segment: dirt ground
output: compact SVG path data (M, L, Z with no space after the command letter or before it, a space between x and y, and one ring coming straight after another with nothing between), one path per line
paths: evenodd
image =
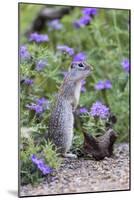
M53 194L76 193L87 192L108 191L115 190L129 190L129 145L126 143L121 144L115 145L114 156L110 158L106 158L102 161L88 160L84 160L83 158L77 159L65 159L62 165L54 177L48 178L48 180L40 184L36 187L32 187L31 185L21 186L20 191L20 195L23 196L46 195Z

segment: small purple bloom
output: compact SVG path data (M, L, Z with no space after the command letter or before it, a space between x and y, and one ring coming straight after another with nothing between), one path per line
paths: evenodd
M81 27L80 20L77 20L73 22L73 26L76 28L80 28Z
M81 61L85 61L86 59L86 54L83 52L79 52L81 53L76 54L73 59L73 62Z
M33 80L28 78L27 77L24 81L25 84L28 85L32 85L33 84Z
M48 26L53 29L56 30L60 30L64 27L63 26L58 19L54 19L54 20L48 22Z
M105 89L111 89L112 87L111 81L110 80L106 80L104 83Z
M42 159L38 159L34 154L32 156L31 154L31 159L32 161L37 167L44 175L49 174L52 172L52 168L45 164Z
M93 16L97 14L97 9L95 8L83 8L82 11L84 15L88 15Z
M123 68L125 71L125 72L129 73L130 71L130 64L128 59L124 59L121 64Z
M43 111L43 107L39 105L35 105L34 108L35 112L38 113L42 113Z
M68 53L71 57L72 56L74 55L74 49L69 47L66 45L58 45L57 48L57 50L61 50L60 51Z
M86 92L86 89L83 85L81 88L81 92L83 93Z
M23 44L20 48L20 56L21 60L29 60L30 58L31 57L29 52L26 46L24 45Z
M84 80L81 81L82 86L81 87L81 91L82 93L86 92L86 89L84 85L86 84L86 81Z
M37 113L35 114L39 114L43 112L44 112L44 111L49 109L49 100L47 100L47 99L43 97L41 98L36 99L36 103L27 104L26 107L27 108L30 110L33 110Z
M35 33L31 33L29 39L29 41L33 41L38 43L47 42L49 41L49 38L47 34L41 34Z
M84 27L90 23L91 21L91 17L86 15L80 18L80 19L75 21L74 24L75 27L77 28Z
M33 104L27 105L26 106L27 108L31 110L33 110L38 114L43 112L43 107L40 105L32 103Z
M103 81L99 81L95 86L96 91L97 90L101 90L104 89L104 82Z
M47 64L48 63L44 60L39 60L36 64L36 69L37 71L41 71Z
M31 159L34 164L38 164L38 160L36 156L33 154L31 155Z
M110 80L102 81L103 80L99 81L95 86L96 91L97 90L110 89L112 88L112 85Z
M36 100L36 102L37 104L41 106L45 103L46 99L43 97Z
M91 20L91 17L89 16L82 16L84 17L80 18L80 22L81 26L84 26L89 24Z
M80 108L79 111L82 115L83 114L88 113L88 112L87 108L83 107L84 108Z
M50 104L48 99L44 98L43 96L42 98L40 98L36 100L36 104L40 106L43 106L45 110L49 109Z
M109 108L102 104L102 103L98 101L94 103L93 104L90 110L90 115L94 117L99 117L103 119L107 118L109 115Z

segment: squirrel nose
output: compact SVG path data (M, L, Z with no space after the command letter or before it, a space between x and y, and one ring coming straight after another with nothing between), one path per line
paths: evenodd
M86 69L92 71L90 72L94 71L94 69L92 65L87 65Z

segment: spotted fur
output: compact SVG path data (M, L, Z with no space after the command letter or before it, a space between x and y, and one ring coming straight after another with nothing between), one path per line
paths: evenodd
M76 108L78 104L80 95L81 84L81 80L85 79L89 74L90 72L90 66L82 62L83 68L78 66L80 62L75 62L77 63L73 63L73 66L68 73L68 74L64 80L59 92L54 106L51 114L50 119L48 133L49 137L52 141L58 148L60 153L65 154L69 151L72 144L73 137L73 133L74 119L73 112Z

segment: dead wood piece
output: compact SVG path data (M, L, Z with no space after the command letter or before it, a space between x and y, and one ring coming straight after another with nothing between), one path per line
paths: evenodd
M85 131L83 132L84 136L84 142L83 147L86 154L90 154L97 160L101 160L105 158L106 156L108 157L112 156L113 152L113 146L116 140L117 136L116 132L112 129L109 129L103 136L95 137L94 138L91 134L87 134Z

